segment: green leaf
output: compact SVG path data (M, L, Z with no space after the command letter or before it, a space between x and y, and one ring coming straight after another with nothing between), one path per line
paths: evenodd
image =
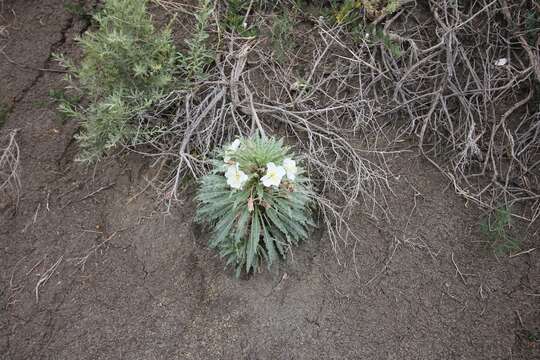
M248 222L250 219L250 213L246 206L242 211L237 223L236 227L237 227L234 239L236 243L240 242L247 232L247 226Z
M214 231L214 235L211 241L211 246L216 246L222 242L228 237L229 233L233 226L236 215L235 213L231 211L222 218L216 225Z
M259 214L262 227L263 231L263 235L264 241L268 255L268 259L269 267L277 258L277 253L274 244L274 240L271 236L264 222L262 215Z
M247 249L246 271L250 272L250 269L256 261L257 250L259 245L260 235L260 225L259 221L258 210L255 208L252 218L250 236ZM253 270L256 270L255 266Z

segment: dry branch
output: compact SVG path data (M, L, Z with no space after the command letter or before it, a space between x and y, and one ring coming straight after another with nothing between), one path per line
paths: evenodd
M415 44L425 44L426 48L402 47L404 51L398 59L394 59L388 48L380 47L382 61L370 62L372 66L383 65L381 71L393 79L385 88L393 91L384 93L378 105L385 110L383 114L395 118L409 118L402 126L402 132L416 135L421 153L439 170L448 177L457 193L480 206L492 209L501 206L508 206L516 216L532 220L537 219L540 213L540 169L538 125L538 94L534 83L538 81L538 52L532 49L518 28L524 21L526 10L518 7L510 8L505 0L473 2L459 9L450 1L432 1L429 5L433 21L419 25L403 24L390 30L413 40ZM512 46L514 36L523 50ZM500 66L499 59L506 59Z

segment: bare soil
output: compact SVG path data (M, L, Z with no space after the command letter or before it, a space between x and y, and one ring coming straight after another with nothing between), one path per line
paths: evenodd
M8 26L0 39L0 101L11 109L2 133L19 128L17 139L21 148L22 192L17 208L12 200L0 198L0 359L539 359L540 351L538 340L540 324L540 263L537 250L516 257L494 256L477 226L482 214L451 191L447 181L413 152L396 154L388 159L395 176L388 198L389 221L375 222L359 210L350 223L361 240L337 250L338 257L323 231L301 247L279 268L237 280L214 251L208 249L205 231L192 223L194 206L189 193L175 206L171 215L163 216L151 193L140 194L150 170L148 161L131 154L108 159L89 169L73 161L78 148L72 140L78 124L61 119L48 95L50 89L62 89L62 73L38 69L59 69L50 57L54 51L76 56L74 40L88 25L64 9L64 0L0 0L0 26ZM539 227L528 227L521 232L524 250L539 245Z

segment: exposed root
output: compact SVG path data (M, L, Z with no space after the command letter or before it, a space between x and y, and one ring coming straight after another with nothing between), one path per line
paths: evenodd
M62 261L64 256L60 256L59 258L46 272L41 275L36 285L34 290L37 304L39 301L39 290L41 286L45 285L55 272L59 265Z
M17 206L20 198L21 184L19 175L20 167L20 151L16 140L17 130L13 130L6 136L0 138L0 194L4 193L10 196L15 196Z

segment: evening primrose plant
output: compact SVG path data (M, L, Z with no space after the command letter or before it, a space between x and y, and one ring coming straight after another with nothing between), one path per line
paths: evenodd
M212 161L212 169L209 174L202 178L200 188L196 198L198 205L196 220L208 224L212 229L210 246L217 249L222 257L227 258L227 264L235 265L237 277L244 268L246 272L257 271L265 261L269 267L279 258L285 258L290 247L298 244L309 237L310 231L314 226L313 217L314 192L303 168L298 165L289 148L283 145L282 140L269 139L254 135L254 137L237 139L220 150Z

